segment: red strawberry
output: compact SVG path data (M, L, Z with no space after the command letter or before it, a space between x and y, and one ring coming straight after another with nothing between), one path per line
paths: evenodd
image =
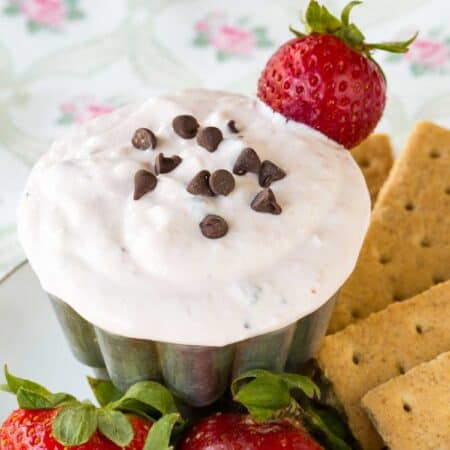
M244 415L237 413L220 413L202 420L195 425L184 437L176 449L181 450L321 450L325 448L332 450L351 450L342 436L338 436L322 418L311 405L310 400L320 392L317 387L309 378L294 374L276 374L263 370L256 369L241 375L232 384L233 399L246 407L251 415ZM325 446L324 448L310 435L308 429L321 438ZM302 405L290 394L293 390L300 396Z
M63 393L54 394L39 384L12 376L5 367L6 386L0 386L0 390L16 394L20 409L12 413L0 429L0 450L65 450L69 447L80 450L113 450L117 449L136 450L150 449L155 450L168 450L174 425L182 423L171 394L167 389L155 382L139 382L134 385L123 395L108 381L88 379L92 389L100 405L99 409L88 401L80 402L70 395ZM152 416L155 412L160 419L154 423Z
M350 149L366 138L373 130L382 116L386 101L386 81L381 69L371 56L371 50L378 49L399 53L406 52L410 43L414 40L416 36L405 42L394 42L379 44L367 44L361 32L349 19L351 9L362 2L353 1L344 9L340 19L333 16L324 6L320 6L315 0L311 0L306 12L305 23L310 34L306 35L293 30L297 37L283 44L271 57L261 75L258 86L258 97L274 110L295 121L303 123L318 130L337 142Z
M0 446L1 450L42 450L46 449L57 450L64 450L68 448L56 440L52 431L52 424L58 411L57 409L45 410L30 410L18 409L12 413L5 422L0 430ZM127 446L123 447L118 446L102 435L99 431L95 431L87 443L70 447L79 450L117 450L121 448L129 450L138 450L143 449L151 424L148 420L133 416L129 416L128 419L132 426L134 433L134 438Z
M319 450L324 449L306 433L303 428L288 420L257 423L250 417L234 413L220 414L204 419L194 426L180 444L179 450L278 450Z

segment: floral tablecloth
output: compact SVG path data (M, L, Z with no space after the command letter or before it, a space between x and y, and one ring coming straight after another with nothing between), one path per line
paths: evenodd
M305 8L307 0L5 0L0 0L0 278L22 261L24 257L16 240L15 211L20 193L31 166L54 138L63 134L72 127L113 109L128 101L168 90L196 86L202 86L254 94L258 75L265 61L278 45L290 37L288 24L297 24L299 11ZM420 36L408 55L396 56L379 53L376 58L383 65L389 81L387 110L379 128L391 134L398 149L414 122L424 117L450 127L450 3L446 0L367 0L365 5L354 9L354 19L365 31L370 40L402 38L420 28ZM324 1L334 12L340 10L345 1Z

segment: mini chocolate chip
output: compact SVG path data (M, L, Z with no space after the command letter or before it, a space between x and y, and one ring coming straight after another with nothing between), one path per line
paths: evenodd
M199 124L195 117L188 115L181 115L173 118L172 124L174 131L181 137L185 139L189 139L193 138L197 135L198 127L199 129Z
M197 143L204 148L210 152L214 152L217 148L222 140L223 140L223 136L221 130L215 127L207 127L202 129L197 136Z
M157 184L157 180L156 176L152 173L143 169L136 172L134 179L134 186L135 184L134 193L134 197L133 195L134 200L138 200L147 193L154 190Z
M234 190L235 186L235 181L233 175L228 171L223 169L219 169L212 173L209 180L209 184L211 189L215 194L227 196L229 194Z
M234 120L230 120L227 125L230 132L233 133L239 133L240 130L237 128L236 123Z
M236 161L233 168L233 173L237 175L243 175L249 172L258 174L260 170L261 164L260 158L257 154L254 149L250 148L244 148L241 152Z
M282 210L280 206L277 202L275 196L273 192L270 188L266 188L257 194L251 203L251 208L258 212L268 213L272 214L277 215L281 214Z
M215 239L220 238L226 235L228 231L228 225L226 221L221 217L217 215L207 215L202 221L199 225L202 233L204 236L210 239Z
M154 149L157 144L157 139L154 133L150 130L146 128L140 128L135 131L132 139L132 143L135 148L141 150L146 150L150 148Z
M269 187L273 182L281 179L285 177L286 173L279 167L270 161L267 160L262 162L259 174L259 182L262 187Z
M159 153L156 158L155 165L155 171L157 175L170 172L176 168L180 164L182 160L178 155L174 155L169 157L165 157L163 153Z
M188 192L194 195L198 195L207 196L211 197L215 195L209 186L210 172L206 170L200 170L190 182L187 187Z

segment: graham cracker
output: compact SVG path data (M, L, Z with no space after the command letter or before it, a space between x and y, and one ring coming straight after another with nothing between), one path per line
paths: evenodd
M366 181L370 195L372 207L375 203L379 192L382 186L386 180L393 164L393 153L389 138L386 134L373 134L350 152L361 169Z
M362 397L373 388L421 363L431 360L441 353L450 350L450 328L448 320L450 316L450 281L440 284L413 298L403 302L390 305L385 310L375 313L337 333L326 337L318 354L317 359L323 374L330 383L334 393L343 408L348 419L351 430L366 450L381 450L382 442L360 405Z
M409 298L440 282L450 279L450 132L431 123L423 122L417 125L409 139L403 153L394 165L374 207L370 225L355 270L341 290L329 328L330 333L338 331L356 320L366 317L372 312L381 310L391 303Z
M422 364L411 370L405 375L397 377L374 389L364 396L362 402L363 407L388 446L390 450L418 449L423 450L450 450L450 352L442 354L431 362Z

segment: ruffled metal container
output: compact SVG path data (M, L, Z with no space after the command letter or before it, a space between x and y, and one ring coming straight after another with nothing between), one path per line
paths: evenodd
M296 372L315 354L326 331L335 302L336 294L317 310L285 328L240 342L222 347L194 346L135 339L114 335L89 323L63 301L50 295L54 309L73 353L80 362L96 370L101 374L107 373L116 387L123 392L137 381L148 380L161 381L180 399L189 405L195 407L207 406L219 399L225 391L231 378L249 369L262 368L274 371L286 370Z

